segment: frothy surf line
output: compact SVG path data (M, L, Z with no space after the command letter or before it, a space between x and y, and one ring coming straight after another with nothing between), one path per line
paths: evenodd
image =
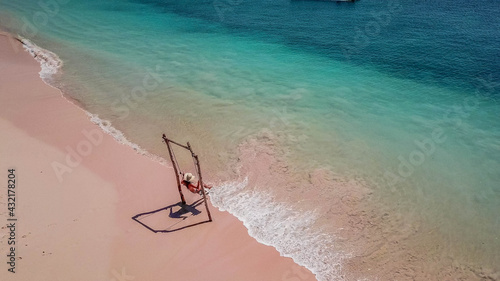
M264 192L244 190L248 183L248 178L240 182L227 182L212 189L209 196L211 203L221 211L227 211L241 221L248 230L249 235L256 239L259 243L274 247L283 256L292 258L294 262L309 269L319 281L343 280L341 272L342 261L350 255L334 249L334 237L311 229L318 216L313 212L300 212L283 203L276 202L270 195Z
M62 66L63 62L56 54L49 51L45 49L41 48L29 40L18 35L19 41L23 44L23 48L40 63L41 67L39 74L43 81L47 83L47 79L51 78L51 76L57 73Z
M89 118L91 122L99 126L101 130L110 135L118 142L128 146L135 150L136 152L149 158L163 165L170 166L165 159L157 155L151 153L127 139L121 131L113 127L110 121L99 118L97 114L90 113L67 98L61 90L50 83L50 78L59 71L63 65L63 61L54 53L40 47L29 40L18 35L19 41L23 44L23 48L41 64L41 70L39 73L41 79L48 85L58 90L63 98L85 112L85 113Z
M117 129L112 126L110 121L103 119L99 118L97 114L93 114L85 111L89 117L92 123L96 124L106 133L112 136L116 141L120 143L128 146L135 150L136 152L164 165L170 166L165 159L155 154L149 152L137 144L134 143L127 139L125 135L121 131Z

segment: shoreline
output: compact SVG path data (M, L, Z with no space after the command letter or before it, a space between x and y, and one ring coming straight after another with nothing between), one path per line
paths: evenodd
M437 247L443 239L434 232L427 232L418 220L410 220L389 208L371 203L377 203L370 188L366 188L357 181L350 181L340 175L333 174L328 170L315 170L289 180L286 175L298 175L281 156L286 154L279 150L279 136L264 132L238 146L238 164L243 171L240 175L249 175L248 188L238 193L238 182L234 182L220 198L225 204L217 205L219 209L228 210L232 219L240 220L246 235L258 241L263 245L269 245L281 256L291 256L299 264L304 264L314 271L319 280L378 278L427 278L427 280L447 278L466 278L470 280L479 280L480 276L488 276L496 280L496 273L476 263L468 264L452 255L439 263L433 264L427 262L445 252ZM116 205L118 213L126 213L131 217L168 205L159 203L168 196L178 199L176 192L168 192L158 198L151 194L140 194L130 188L124 189L113 187L111 191L118 191L117 199L111 192L107 201L117 202L126 201ZM331 228L324 234L334 234L331 241L315 240L311 243L303 242L311 239L306 234L319 234L310 231L308 209L303 207L300 216L287 211L284 216L279 202L288 200L310 206L321 206L321 225L327 225ZM118 172L113 176L104 175L98 159L88 160L84 154L83 159L74 170L63 156L59 162L70 168L71 172L62 176L70 176L88 161L92 161L91 172L111 183L119 182L124 186L131 185L127 181L115 178L120 176ZM111 244L113 254L112 260L121 260L121 256L131 256L140 251L142 257L147 257L148 253L142 249L157 248L152 244L145 243L141 249L123 250L124 245L133 245L136 240L124 239ZM82 121L81 129L91 123L100 129L111 128L109 121L103 120L82 108L79 103L44 81L50 88L54 88L64 100L85 113L86 121ZM69 141L55 145L67 155L77 150L82 140L92 141L86 136L94 130L87 128L87 135L80 131L75 133L74 140L68 148ZM270 182L276 185L293 187L299 185L310 188L297 189L293 192L274 190ZM116 134L110 133L111 139L115 145L127 140L121 132L115 129ZM280 280L302 279L302 275L292 275L286 270ZM137 154L144 156L130 141L125 147ZM157 179L148 181L147 186L165 186ZM335 189L334 193L326 193L317 186L328 186ZM325 206L317 199L327 195L331 203ZM345 255L343 262L336 262L338 257L325 258L330 255ZM137 204L139 211L135 213L127 213L133 204ZM267 191L271 192L275 200L258 200L266 197ZM159 221L144 218L148 224L159 225ZM91 157L102 144L92 146ZM283 247L292 244L306 251ZM124 218L120 224L129 228L129 222ZM290 238L290 233L297 235L287 242L283 238ZM164 166L162 171L158 168L149 168L165 174ZM295 228L299 231L286 231L285 227ZM335 245L328 249L316 245ZM168 254L160 254L162 258L171 259ZM310 195L305 196L300 192L305 189ZM304 257L318 260L304 262ZM142 178L150 172L135 175ZM176 251L182 251L182 247L176 244ZM106 152L114 158L118 158L116 154ZM136 178L137 186L144 186ZM151 201L156 208L148 208ZM321 273L325 272L332 273L326 277ZM143 201L133 203L132 198ZM110 164L125 163L120 160ZM292 225L282 223L292 220ZM158 192L158 188L146 192ZM426 268L421 272L414 268ZM258 221L254 217L266 218ZM176 190L175 183L170 189ZM296 221L306 221L302 225ZM239 200L232 201L238 195ZM342 267L338 271L333 267Z
M2 61L6 61L2 76L5 80L1 106L1 125L6 137L2 144L4 158L17 162L2 165L15 165L17 170L24 175L19 187L23 204L19 203L19 217L24 225L18 234L24 246L19 246L18 272L12 280L24 280L35 277L52 277L42 269L58 264L62 270L57 273L59 278L88 280L97 276L105 280L115 277L120 272L141 280L162 280L166 276L195 280L208 277L212 280L295 280L316 280L311 272L293 262L290 258L283 258L275 248L258 243L238 219L209 205L214 216L214 222L166 234L154 234L131 219L132 215L165 207L178 201L178 196L171 168L162 165L117 142L113 136L104 133L81 111L86 111L67 100L58 90L46 84L38 74L40 65L21 48L20 52L14 53L6 36L0 36ZM82 154L74 167L64 174L61 181L53 172L54 163L68 163L67 159L77 160L67 156L79 149ZM164 215L157 218L150 218L149 224L162 225ZM196 272L192 270L192 264L188 260L196 260ZM51 198L59 198L55 203ZM164 261L170 262L165 267Z
M83 108L81 104L67 95L60 89L50 84L49 79L60 70L63 65L63 61L58 56L58 55L40 47L29 40L25 38L11 37L15 40L22 44L23 49L30 54L41 66L41 70L39 73L40 79L48 86L57 90L62 98L84 112L88 117L90 121L99 127L102 131L111 136L119 143L130 147L138 153L150 158L152 160L165 165L168 161L160 156L151 153L131 141L119 130L113 127L110 121L101 119L98 115L90 112Z

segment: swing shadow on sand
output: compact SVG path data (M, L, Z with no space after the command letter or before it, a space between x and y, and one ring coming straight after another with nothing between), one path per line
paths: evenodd
M200 199L191 204L183 204L180 202L156 210L138 214L131 218L149 230L155 233L168 233L177 231L202 224L209 222L209 220L204 216L199 214L203 213L196 208L203 206L203 199Z

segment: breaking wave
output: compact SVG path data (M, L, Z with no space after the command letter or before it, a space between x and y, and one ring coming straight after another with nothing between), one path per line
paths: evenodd
M41 71L38 73L44 82L48 83L47 80L51 78L51 76L57 73L63 64L62 60L55 54L38 46L29 40L25 38L19 36L19 40L23 45L24 49L33 56L35 60L39 62L41 66Z
M335 242L332 236L312 229L318 215L311 211L303 212L296 211L286 204L277 202L268 193L251 190L245 190L248 184L248 178L240 182L227 182L212 189L209 196L212 204L222 211L227 211L242 221L251 236L256 239L259 243L275 247L282 256L293 258L294 262L307 268L314 273L319 281L343 280L341 273L342 260L349 258L347 254L334 249Z

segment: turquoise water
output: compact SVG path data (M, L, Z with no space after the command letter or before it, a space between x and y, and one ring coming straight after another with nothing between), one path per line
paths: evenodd
M212 180L227 179L229 167L238 156L238 145L266 130L275 134L275 142L287 152L284 156L290 164L286 177L303 177L304 172L325 168L342 178L363 181L374 194L370 203L387 208L390 215L402 215L410 225L420 225L409 248L446 241L444 247L423 257L434 259L444 253L451 253L452 258L473 268L479 265L498 271L500 222L497 217L500 207L500 105L498 93L500 62L499 5L493 1L460 2L368 1L341 4L304 1L117 1L102 3L98 1L52 1L55 5L43 7L36 0L17 3L0 3L0 7L10 15L0 18L2 26L57 54L64 63L63 69L50 81L87 110L110 122L131 140L154 154L167 156L158 136L163 132L180 141L190 140L208 163ZM299 207L312 210L331 203L315 198ZM321 194L335 195L335 191L327 184ZM440 234L428 239L423 232L435 232ZM318 221L331 221L327 214ZM299 190L310 188L297 183ZM388 230L397 227L389 223Z

